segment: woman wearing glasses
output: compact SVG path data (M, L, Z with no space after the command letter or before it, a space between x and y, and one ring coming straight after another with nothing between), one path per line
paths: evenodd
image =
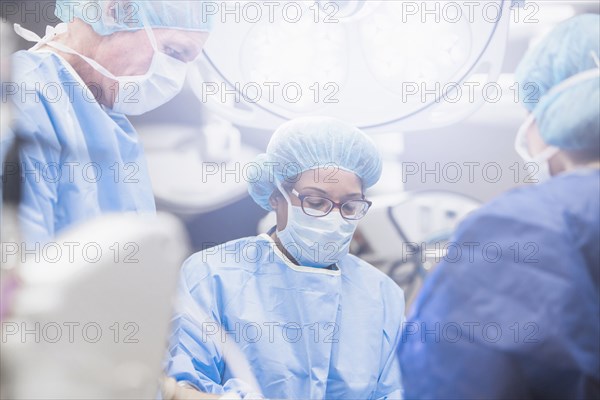
M404 312L403 291L389 278L367 263L348 253L350 242L359 220L365 216L372 203L365 198L365 190L377 182L381 174L381 158L372 141L361 131L332 118L303 118L286 123L275 132L265 154L260 155L255 165L261 170L249 181L249 193L260 206L277 214L277 225L268 233L238 240L195 254L186 261L182 271L180 307L174 322L167 374L180 384L207 393L220 394L229 393L244 397L254 389L233 375L223 348L224 341L235 342L250 364L263 396L270 398L357 398L400 398L400 374L394 351L398 344Z

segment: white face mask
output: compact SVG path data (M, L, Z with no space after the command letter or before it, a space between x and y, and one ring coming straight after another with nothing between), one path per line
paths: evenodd
M15 26L15 31L25 39L39 42L34 48L46 44L60 51L79 56L98 72L110 79L117 81L118 85L118 91L112 109L116 112L128 115L140 115L152 110L166 103L180 93L184 84L189 64L169 56L159 51L154 34L149 26L144 26L154 51L153 59L148 70L144 75L134 76L123 76L117 77L97 62L62 44L53 41L55 35L66 31L67 24L59 24L56 28L48 30L48 34L43 39L39 38L32 40L31 34L19 26Z
M286 228L276 233L282 244L300 265L323 268L335 263L348 254L352 238L358 224L358 220L347 220L343 218L337 209L332 210L329 214L323 217L315 217L305 214L300 206L293 206L285 190L280 187L279 189L287 201L288 207L288 218Z
M547 147L540 153L534 156L529 151L527 143L527 133L532 124L535 122L535 117L532 113L522 124L517 134L515 144L515 150L524 161L531 163L535 163L537 166L537 170L534 175L534 179L539 183L543 182L549 179L551 175L549 163L550 159L561 150L552 146Z
M549 162L561 149L550 145L537 155L532 155L529 151L527 139L527 133L530 127L535 121L535 114L530 114L518 130L515 142L515 149L524 161L537 164L538 170L535 177L539 183L548 180L551 176ZM572 76L554 87L543 96L550 97L562 92L584 81L600 77L600 67L587 70ZM598 58L596 54L592 52L591 55L598 66Z

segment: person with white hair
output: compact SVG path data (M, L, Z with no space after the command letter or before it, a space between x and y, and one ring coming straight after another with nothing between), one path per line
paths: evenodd
M126 116L143 114L167 102L181 91L189 67L199 56L209 33L210 22L201 1L112 1L96 0L74 1L56 0L56 14L62 22L55 27L49 27L43 39L16 24L16 32L24 38L37 44L29 50L16 52L13 57L13 80L18 90L11 97L14 114L13 128L21 142L20 160L24 176L23 198L19 213L24 237L28 241L47 241L68 227L106 213L119 212L155 213L155 204L143 150L136 132Z

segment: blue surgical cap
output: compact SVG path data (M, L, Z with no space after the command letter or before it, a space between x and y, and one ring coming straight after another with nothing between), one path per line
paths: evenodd
M256 203L266 210L272 210L269 202L269 198L276 188L276 183L295 182L298 175L305 171L320 168L337 168L351 172L358 176L361 180L363 188L368 188L372 186L379 180L382 170L382 161L381 156L372 139L360 130L337 119L325 117L304 117L287 122L277 129L270 141L265 154L258 155L254 165L258 166L258 175L248 177L250 194Z
M579 82L572 86L548 95L550 90L572 76L597 67L594 57L600 56L600 14L585 14L573 18L559 25L536 46L527 53L517 69L516 78L519 83L521 95L525 106L535 117L541 136L547 144L568 150L594 150L600 148L600 79L597 77Z
M141 29L147 24L153 28L161 28L178 29L208 32L210 28L210 15L215 12L207 12L207 2L200 0L179 1L163 0L114 1L98 0L57 0L55 14L64 22L71 22L74 18L78 18L91 25L96 32L101 35L108 35L118 31L137 30Z

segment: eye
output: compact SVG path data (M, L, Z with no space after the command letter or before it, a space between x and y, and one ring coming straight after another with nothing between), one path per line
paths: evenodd
M329 201L325 199L317 197L306 197L305 200L305 205L309 207L315 209L327 209L331 206L330 205Z
M168 55L169 56L184 62L186 61L185 56L183 53L174 48L170 46L164 46L162 50L162 52Z
M361 203L357 201L349 201L344 204L344 209L349 212L355 212L361 207Z

